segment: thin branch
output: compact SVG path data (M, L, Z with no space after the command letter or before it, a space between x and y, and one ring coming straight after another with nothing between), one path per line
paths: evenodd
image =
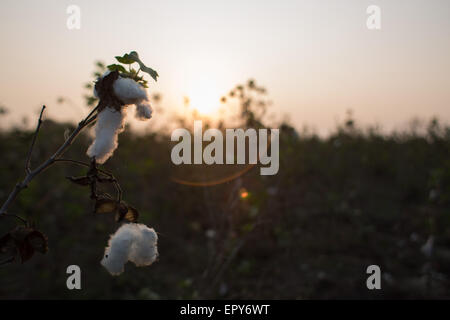
M44 104L43 106L40 113L40 114L35 132L33 136L32 142L27 155L26 161L26 165L25 169L27 174L29 174L31 171L31 167L30 169L31 163L31 158L34 146L42 123L42 119L43 113L46 107Z
M56 159L55 162L64 162L71 163L87 167L90 167L90 165L84 162L76 160L71 159L59 158L61 159Z
M91 165L85 162L80 161L76 160L63 158L58 158L60 159L55 159L55 162L64 162L71 163L87 167L90 167ZM98 171L103 174L111 178L114 178L112 174L110 172L100 169L97 168Z
M75 139L84 128L91 123L96 119L96 115L92 116L98 109L99 105L97 105L89 114L86 118L79 122L78 126L75 129L67 139L57 150L52 156L35 169L27 173L25 177L21 182L17 183L0 209L0 215L6 213L8 209L11 204L15 199L20 192L27 187L30 182L39 174L55 163L55 161L63 155L72 144Z
M21 217L15 214L7 213L5 213L1 216L4 217L13 217L19 220L25 224L27 224L27 221Z
M223 261L216 274L214 278L210 283L210 289L213 290L222 278L223 275L227 269L230 264L236 256L244 244L246 240L246 239L242 238L244 239L240 239L238 243L234 246L231 252L228 256L225 261Z
M113 183L116 189L118 196L118 202L121 202L122 200L122 190L118 182L117 181L116 179Z
M90 118L98 109L99 105L97 105L97 107L92 110L86 117L84 120L84 121L86 125L90 123L96 119L97 118L97 114L96 114L91 118Z

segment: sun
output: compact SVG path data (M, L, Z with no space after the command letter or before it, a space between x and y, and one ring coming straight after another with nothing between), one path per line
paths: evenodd
M206 79L201 79L200 81L196 81L195 85L192 85L189 89L187 95L188 101L188 105L193 109L203 115L207 115L212 116L217 112L220 107L220 99L221 95L214 81Z

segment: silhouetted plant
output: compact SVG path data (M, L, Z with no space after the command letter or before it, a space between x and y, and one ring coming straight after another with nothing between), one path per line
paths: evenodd
M37 126L25 159L25 178L15 186L0 209L0 217L12 217L21 221L23 225L18 226L0 238L0 254L5 258L0 264L14 262L19 256L22 263L30 259L36 251L43 253L47 252L48 245L46 236L28 221L16 214L9 212L10 207L21 191L28 187L34 178L56 163L66 163L86 167L88 172L83 176L66 178L73 183L88 188L90 192L90 198L95 202L94 213L99 214L114 214L117 222L137 222L139 214L137 209L122 200L122 190L118 181L113 174L97 167L111 157L118 144L117 139L118 134L123 130L123 123L127 105L136 104L136 117L140 119L150 119L152 114L148 96L144 88L148 88L146 79L139 75L140 70L149 74L156 82L158 74L152 69L145 66L136 52L132 52L116 58L119 62L129 66L134 63L139 64L139 70L135 70L130 67L128 71L122 66L117 64L107 66L108 72L101 74L106 69L102 62L97 62L98 71L94 74L97 78L95 85L85 85L89 89L94 89L94 95L86 97L88 105L97 104L72 132L54 154L36 168L32 169L31 160L41 126L45 107L43 106L40 113ZM95 123L96 136L87 153L90 157L90 163L62 157L82 131ZM112 196L98 188L102 184L112 184L116 191L116 195Z
M259 128L263 127L263 118L265 115L270 102L266 96L267 90L263 87L257 85L255 80L251 79L244 85L237 85L225 96L221 98L221 103L226 103L230 100L237 100L240 107L240 118L243 118L245 127Z

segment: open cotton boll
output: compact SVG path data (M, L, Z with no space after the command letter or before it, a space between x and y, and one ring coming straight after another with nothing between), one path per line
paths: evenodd
M146 120L151 118L152 116L152 109L150 104L148 101L144 101L142 102L137 104L136 106L136 110L135 117L140 120Z
M135 236L134 231L124 228L120 228L110 239L108 243L108 247L105 249L105 253L101 263L112 275L117 275L121 274L124 270L124 266L128 259L131 247L133 243Z
M157 235L154 229L148 227L142 224L135 225L139 228L140 235L133 244L131 248L129 259L132 262L137 266L147 266L152 264L156 260L158 256L157 243Z
M126 114L125 109L118 111L114 109L106 107L98 115L97 122L95 126L95 139L88 149L87 154L90 158L95 157L97 163L103 164L113 153L118 145L118 134L124 130L124 122Z
M108 247L106 247L104 256L101 263L112 275L118 275L124 271L124 266L127 261L131 261L137 266L147 266L152 264L156 259L158 255L157 246L157 234L153 229L141 224L130 223L122 225L110 238L108 243Z
M144 100L148 100L147 92L142 86L132 79L128 78L124 78L119 76L119 78L113 83L114 92L118 98L126 104L136 104Z

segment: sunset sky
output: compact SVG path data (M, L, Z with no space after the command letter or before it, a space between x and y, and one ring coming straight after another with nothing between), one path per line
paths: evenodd
M267 88L273 104L269 113L280 119L287 118L297 127L307 124L324 134L336 126L336 121L344 119L347 110L351 109L356 119L365 124L377 123L387 130L405 125L413 116L427 119L436 115L446 122L450 121L450 0L388 0L384 1L346 0L285 1L279 0L250 1L244 0L214 1L167 1L138 0L130 1L36 1L2 0L0 4L0 67L0 104L9 109L10 114L0 120L1 127L18 122L25 114L33 121L41 104L49 106L48 115L56 119L77 121L87 111L82 98L84 82L91 80L95 60L113 63L113 57L136 49L145 63L160 73L158 83L150 82L150 91L162 93L165 115L183 110L183 96L190 96L193 106L212 114L219 103L219 98L237 84L252 78ZM381 30L368 30L366 26L366 8L371 4L381 7ZM73 4L81 7L81 30L68 30L66 7ZM72 104L57 105L56 100L59 95L68 98ZM153 121L159 121L157 112Z

